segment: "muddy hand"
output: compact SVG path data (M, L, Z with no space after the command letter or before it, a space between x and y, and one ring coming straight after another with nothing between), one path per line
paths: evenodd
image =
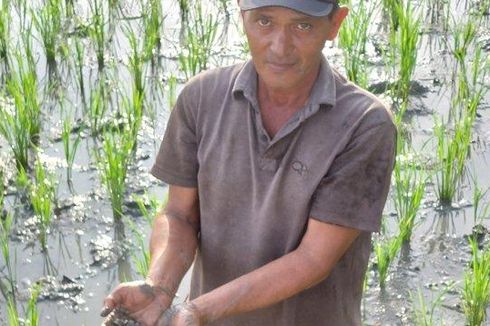
M101 317L107 317L103 325L108 325L114 318L114 312L122 312L130 318L139 322L143 325L154 325L158 320L161 315L171 304L172 298L164 292L158 291L153 287L143 281L138 281L119 284L114 291L106 297L101 313Z

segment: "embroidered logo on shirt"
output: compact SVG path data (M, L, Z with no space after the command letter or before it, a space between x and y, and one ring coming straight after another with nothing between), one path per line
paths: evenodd
M296 160L292 162L292 169L300 175L302 176L306 174L307 172L307 168L305 164L298 160Z

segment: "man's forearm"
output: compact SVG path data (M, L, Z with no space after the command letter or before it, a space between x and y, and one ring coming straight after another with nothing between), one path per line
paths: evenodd
M185 217L179 216L170 212L165 212L158 215L155 221L150 241L150 252L151 258L150 267L147 280L151 285L157 285L167 291L173 296L176 292L183 277L192 264L197 246L197 232L194 226L187 222Z

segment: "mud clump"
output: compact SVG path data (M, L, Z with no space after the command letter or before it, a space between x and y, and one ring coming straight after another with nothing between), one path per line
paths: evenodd
M125 313L122 311L116 309L116 310L111 313L106 320L103 325L106 326L140 326L140 324L132 319Z

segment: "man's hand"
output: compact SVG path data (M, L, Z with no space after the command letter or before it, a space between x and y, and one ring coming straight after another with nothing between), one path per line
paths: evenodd
M199 312L191 302L187 302L167 309L163 315L160 319L157 325L160 326L199 326L203 325L200 316Z
M104 307L100 315L106 318L103 325L110 325L112 320L119 314L113 312L121 312L138 322L143 326L155 326L162 315L170 306L173 298L167 293L161 289L154 287L143 281L136 281L119 284L112 293L108 295L104 301Z

